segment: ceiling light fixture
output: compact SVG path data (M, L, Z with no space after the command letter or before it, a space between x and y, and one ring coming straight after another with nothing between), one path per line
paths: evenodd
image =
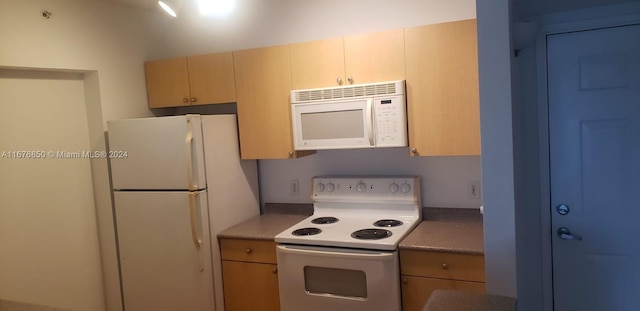
M235 5L235 0L198 0L198 4L200 12L204 15L210 15L223 16L228 14L234 9Z
M165 12L174 18L177 17L178 6L178 2L174 0L161 0L157 2L159 5L163 10Z

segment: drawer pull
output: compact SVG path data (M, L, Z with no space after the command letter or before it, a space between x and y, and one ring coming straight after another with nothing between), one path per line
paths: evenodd
M247 255L248 254L252 252L253 251L249 248L248 247L245 251Z
M443 265L442 263L442 269L444 270L448 270L449 268L448 264L444 263Z

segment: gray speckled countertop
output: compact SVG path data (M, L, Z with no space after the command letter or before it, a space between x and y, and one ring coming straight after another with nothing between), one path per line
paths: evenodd
M457 209L435 208L425 208L424 213L423 220L411 233L402 240L399 246L400 250L414 250L437 251L480 255L484 254L484 249L482 216L477 209Z
M218 238L248 239L267 240L274 240L274 236L307 217L309 215L278 214L262 214L264 215L257 216L225 230L218 234Z
M516 299L509 297L477 294L458 291L446 290L435 290L431 295L427 303L421 311L516 311Z
M423 221L407 236L401 242L399 246L401 250L413 250L436 251L483 255L483 235L482 216L477 209L423 208ZM225 230L218 234L218 238L252 239L263 240L273 240L276 235L307 217L313 212L312 207L303 205L294 205L272 204L267 206L264 214L255 217Z

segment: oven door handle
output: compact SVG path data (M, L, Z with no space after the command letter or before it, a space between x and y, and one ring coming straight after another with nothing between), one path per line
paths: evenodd
M277 245L277 249L278 253L297 255L320 256L324 257L347 258L370 259L374 260L389 259L393 259L394 251L385 252L366 250L344 249L321 247L312 247L288 245Z

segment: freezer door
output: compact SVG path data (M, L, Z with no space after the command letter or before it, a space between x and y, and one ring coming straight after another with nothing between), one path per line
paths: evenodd
M113 190L194 190L206 188L201 119L198 115L117 120L108 122L108 134L111 169L113 181Z
M114 192L124 302L126 311L172 311L179 310L202 311L214 311L215 307L212 274L206 191L194 192L119 192Z

